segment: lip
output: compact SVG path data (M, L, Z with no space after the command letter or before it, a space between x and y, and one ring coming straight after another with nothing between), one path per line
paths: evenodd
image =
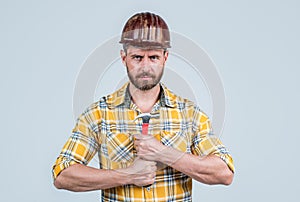
M151 79L151 77L147 76L142 76L138 78L145 79Z
M150 81L152 79L150 77L146 77L144 78L140 78L141 81Z

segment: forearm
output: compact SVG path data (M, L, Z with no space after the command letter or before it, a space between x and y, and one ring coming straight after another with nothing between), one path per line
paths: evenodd
M160 162L167 165L172 167L177 170L187 175L200 182L207 184L223 184L228 185L232 182L233 176L233 172L229 168L227 164L219 157L215 155L211 155L204 157L200 157L192 154L188 154L175 149L172 147L164 145L153 137L139 136L137 134L135 141L135 146L137 150L137 155L144 160Z
M115 170L107 170L94 168L79 164L77 164L69 167L61 172L59 176L55 179L54 184L56 188L61 189L67 189L67 190L79 192L97 190L106 189L123 185L128 183L128 180L123 172L119 172Z
M187 175L200 182L207 184L222 184L227 185L231 184L233 177L233 172L229 169L227 165L222 159L215 155L210 155L205 157L201 157L181 152L171 147L168 147L162 151L163 153L161 160L162 162Z

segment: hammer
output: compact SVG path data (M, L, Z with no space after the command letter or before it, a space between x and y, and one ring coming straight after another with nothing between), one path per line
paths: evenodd
M148 135L148 131L150 118L158 118L159 116L159 114L143 113L139 114L134 120L134 121L140 118L142 118L143 123L142 126L142 134L144 135ZM150 184L145 186L149 192L151 184Z
M143 123L142 126L142 133L143 135L147 135L148 134L148 130L150 118L158 118L159 116L159 114L143 113L139 114L134 120L134 121L140 118L142 118Z

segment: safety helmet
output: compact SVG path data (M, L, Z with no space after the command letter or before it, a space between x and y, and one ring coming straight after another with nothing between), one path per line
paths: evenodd
M170 48L170 33L167 25L165 21L159 16L155 14L148 12L141 12L143 13L138 13L129 18L125 25L123 29L121 38L120 43L124 45L130 45L135 46L141 48L152 49L160 48L165 49Z

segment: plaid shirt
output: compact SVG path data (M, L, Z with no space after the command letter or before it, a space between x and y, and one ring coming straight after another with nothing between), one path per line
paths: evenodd
M102 98L97 102L93 104L79 117L70 137L64 146L53 168L53 175L54 179L58 176L61 171L74 164L82 164L87 165L97 152L101 169L115 169L127 167L133 162L135 155L135 151L132 134L142 133L142 120L138 119L134 120L141 112L135 104L131 100L127 84L114 93ZM218 138L213 135L209 119L193 102L175 95L162 84L161 85L160 98L154 106L151 113L155 114L159 114L159 118L154 118L150 119L149 128L149 134L154 136L164 144L186 153L191 153L195 155L202 156L210 154L215 154L225 161L231 170L234 171L233 161L227 150L222 144ZM164 168L157 171L155 183L149 187L139 187L131 184L113 188L102 190L102 201L191 201L192 193L192 179L188 176L166 165Z

